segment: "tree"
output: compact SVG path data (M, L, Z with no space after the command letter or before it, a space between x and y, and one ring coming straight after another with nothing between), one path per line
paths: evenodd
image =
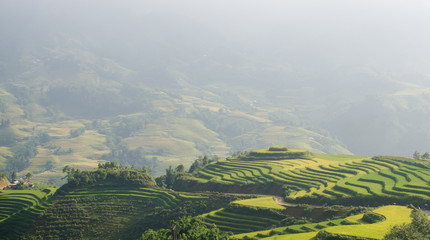
M430 158L430 154L427 152L422 155L422 159L429 159Z
M157 185L157 186L162 187L166 187L166 175L161 175L163 176L160 176L156 178L155 177L155 181Z
M200 165L198 158L197 160L194 161L194 162L190 167L188 172L191 173L192 173L198 169L199 169Z
M169 166L168 170L167 168L166 171L166 176L165 183L167 188L171 189L173 186L176 179L176 171L171 167L173 166Z
M11 181L13 181L17 179L17 176L15 171L13 171L11 175Z
M415 151L413 155L413 158L416 160L420 160L421 156L419 152L417 151Z
M52 160L48 160L45 165L45 170L50 170L54 168L54 162Z
M30 181L30 179L32 176L33 175L29 172L24 176L26 176L26 180L29 181Z
M183 164L179 164L175 169L176 172L180 172L181 173L185 172L185 168Z
M208 165L210 161L209 162L209 158L205 155L202 160L202 165L204 166Z
M155 231L151 229L147 230L142 236L141 240L156 240L181 239L194 240L209 239L226 240L229 238L229 234L221 233L217 227L213 226L208 226L199 218L193 218L185 216L175 221L171 221L172 229L160 229Z
M427 215L421 211L415 209L412 214L413 221L409 224L395 225L390 231L390 232L385 235L384 240L421 240L430 239L430 221Z

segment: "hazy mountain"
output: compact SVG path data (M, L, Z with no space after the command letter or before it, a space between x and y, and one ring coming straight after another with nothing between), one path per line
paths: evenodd
M353 153L363 155L393 154L409 156L415 151L430 151L428 125L430 97L429 48L430 33L425 31L430 5L424 1L408 3L402 1L356 2L332 1L233 1L202 2L198 1L128 1L124 2L86 1L61 2L46 0L37 2L15 1L1 1L0 16L0 118L12 120L11 126L21 144L38 131L45 131L54 138L53 147L74 148L64 142L71 130L86 126L87 131L98 131L88 143L97 139L99 154L74 152L76 159L85 158L93 167L105 152L116 148L105 140L113 135L122 137L118 144L126 144L131 150L142 146L145 157L160 159L159 169L175 161L191 162L197 156L207 154L224 156L229 152L278 145L286 145L327 153ZM39 147L39 154L34 161L43 166L51 154L48 145ZM14 153L6 143L1 152L2 168L7 169L7 160ZM58 170L66 163L74 163L74 158L51 158ZM30 164L29 171L44 172ZM150 165L147 159L135 163ZM68 126L61 134L57 131L64 126ZM88 127L92 121L97 127Z

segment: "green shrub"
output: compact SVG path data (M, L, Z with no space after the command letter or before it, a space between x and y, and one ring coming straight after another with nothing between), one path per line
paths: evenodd
M349 236L337 234L329 233L324 230L323 230L319 232L318 233L314 239L317 240L366 240L366 239L358 237Z
M318 229L322 229L326 227L325 226L318 224L314 226L316 227L314 228Z
M282 233L282 232L277 230L273 230L272 231L271 230L269 234L270 236L277 235L281 235Z
M260 233L259 232L256 236L259 238L263 238L268 237L268 235Z
M287 216L286 218L282 219L281 223L283 227L284 226L296 225L309 223L309 219L308 221L305 217L297 217Z
M343 225L351 225L354 224L346 220L342 220L340 223Z
M302 231L294 229L288 228L287 228L282 232L287 233L301 233Z
M389 240L413 240L430 239L430 221L425 213L417 210L414 210L411 215L413 219L411 223L407 224L397 225L393 226L389 233L385 235L384 239Z
M244 240L257 240L258 238L251 237L247 236L245 236L241 239Z
M369 212L364 213L363 218L362 216L362 221L369 223L374 223L379 222L385 220L385 217L382 215L372 212L369 211Z
M306 226L303 226L300 228L306 232L310 232L315 230Z

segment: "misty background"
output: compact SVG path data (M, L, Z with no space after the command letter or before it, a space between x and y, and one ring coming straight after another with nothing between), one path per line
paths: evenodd
M329 154L386 155L412 156L413 151L430 152L430 46L430 4L426 1L256 1L252 0L224 1L37 1L10 1L0 0L0 118L11 121L0 129L0 171L31 171L45 181L57 181L65 164L87 167L94 166L100 160L116 160L125 165L148 166L157 175L169 164L190 163L197 157L204 155L224 157L235 152L276 145L285 145ZM28 144L36 137L37 153L21 165L17 165L17 144Z

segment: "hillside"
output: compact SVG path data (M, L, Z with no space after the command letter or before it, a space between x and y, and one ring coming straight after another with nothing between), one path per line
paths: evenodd
M285 196L288 201L321 204L329 203L336 204L386 204L394 202L405 204L412 203L422 205L430 199L430 188L427 183L430 172L429 161L419 161L406 158L394 157L366 157L350 155L337 155L315 154L302 150L287 148L272 147L268 149L255 150L233 157L211 163L195 171L190 175L181 176L176 181L174 189L192 191L211 190L229 192L236 192L259 193Z
M262 24L248 14L244 27L223 21L204 6L205 15L213 17L212 21L186 12L181 6L171 9L178 14L171 14L168 8L145 2L142 8L134 8L127 4L115 7L101 1L60 4L43 0L48 9L31 2L26 4L15 2L2 5L0 29L4 36L0 42L0 121L4 119L0 128L0 172L16 172L21 175L31 172L37 182L63 184L61 169L66 165L87 169L95 168L102 161L117 161L124 165L150 167L155 175L161 175L166 167L180 163L187 165L200 156L218 156L222 158L237 152L279 144L326 154L354 154L367 156L389 154L408 157L415 151L430 152L429 123L429 79L427 69L403 56L398 56L379 62L384 66L393 59L407 61L388 71L369 65L369 61L348 63L343 57L337 61L328 61L336 54L328 47L323 57L312 51L320 42L298 48L297 44L307 42L295 38L304 35L313 40L319 39L306 34L314 31L297 32L301 27L290 29L280 25L283 21L266 19L274 28L255 28L249 33L249 23ZM41 134L45 138L23 162L16 163L18 145L24 145ZM112 19L110 11L118 11L127 17L118 19L106 29ZM280 14L280 18L291 18L285 22L296 23L294 14ZM99 17L95 18L91 8L98 9ZM272 42L269 37L284 32ZM143 11L130 16L129 7L134 11ZM405 66L414 66L411 71L402 70ZM224 29L225 23L236 29ZM385 53L397 53L398 47ZM317 30L337 23L330 22ZM335 46L345 46L341 40ZM362 53L345 55L358 57ZM427 48L424 44L419 53ZM345 31L334 31L334 35Z
M251 238L258 239L282 239L291 240L295 239L306 240L315 239L314 237L318 235L321 239L332 239L336 237L352 237L352 239L383 239L384 235L389 231L391 226L399 224L412 222L410 217L412 210L401 206L385 206L372 211L385 217L384 221L370 224L363 221L363 214L355 215L342 219L332 221L328 221L310 224L301 224L264 231L263 231L234 235L233 238L238 239L247 239Z
M0 194L4 219L0 221L0 228L5 230L4 239L22 238L27 239L41 238L46 239L70 238L77 239L97 238L112 239L137 239L143 235L143 239L156 239L149 236L164 236L171 234L169 221L178 221L185 225L183 216L195 217L195 223L210 229L215 227L224 233L234 234L231 239L270 238L276 235L286 239L310 239L315 236L347 235L380 240L389 230L392 224L409 223L412 209L401 206L386 206L375 210L368 206L378 207L386 204L413 205L424 208L429 199L428 179L429 171L428 162L396 157L366 157L350 155L337 155L315 154L305 150L276 146L265 149L255 150L221 160L204 158L193 163L194 169L189 174L181 167L166 169L166 175L153 179L144 168L124 167L115 162L106 162L91 170L81 170L67 166L62 170L66 173L67 183L59 189L33 190L3 190ZM372 231L361 231L363 227ZM173 186L174 190L165 187Z
M49 92L37 93L38 89L45 87L50 88L50 83L34 81L30 83L13 81L0 84L0 100L5 103L0 119L9 121L0 128L0 171L15 171L23 175L31 171L36 181L61 185L62 167L66 165L87 169L95 168L100 161L117 161L124 165L145 166L152 169L154 175L160 175L165 167L181 163L188 165L199 156L203 155L225 157L234 152L252 148L263 147L275 143L309 149L314 152L327 153L351 153L343 145L322 129L310 127L303 123L288 109L253 103L259 97L252 94L239 96L232 90L225 90L221 87L203 88L186 84L175 90L162 90L148 88L144 83L136 82L129 83L117 103L121 105L123 101L144 102L144 106L133 108L127 112L118 111L104 115L95 115L79 114L67 108L81 109L81 106L88 106L88 112L106 112L96 106L89 106L90 98L84 102L74 102L85 97L89 92L102 91L102 96L113 94L99 86L76 86L64 105L52 106L51 101L60 104L56 97L48 96ZM30 156L24 164L15 165L16 145L23 145L40 136L44 139L37 143L37 153ZM145 96L146 100L132 99L121 99L129 96L129 90L135 86L142 86L133 90L136 94ZM67 80L55 83L67 88ZM59 95L66 95L55 87ZM119 150L127 153L118 155ZM109 89L117 85L105 86ZM21 97L22 92L29 94Z
M56 190L51 188L52 189L36 190L2 190L0 193L0 225L1 239L16 239L29 229L40 216L44 214L45 210L49 208L51 204L52 197Z
M28 237L40 237L44 239L79 239L83 238L112 239L136 239L148 228L168 227L169 220L178 218L183 215L197 215L204 210L218 207L229 200L229 197L212 195L204 195L182 194L166 190L151 188L127 187L128 186L116 187L105 186L96 188L90 187L81 187L62 195L57 196L52 205L30 230Z

